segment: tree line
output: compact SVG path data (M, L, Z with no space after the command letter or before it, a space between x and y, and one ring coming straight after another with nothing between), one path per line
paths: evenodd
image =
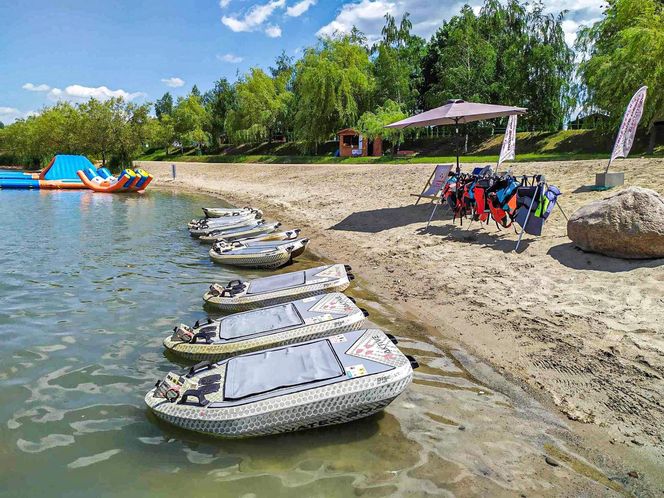
M233 82L223 78L203 93L195 85L188 95L176 99L168 92L151 104L137 105L114 99L75 105L60 103L0 131L0 146L32 160L41 159L55 152L79 152L121 163L149 148L163 148L167 153L192 147L209 151L224 143L236 144L281 139L300 142L304 151L315 152L317 145L329 139L341 128L355 127L369 137L398 138L402 131L383 129L385 124L443 104L450 98L527 107L530 111L520 119L520 129L551 131L560 130L574 109L606 114L608 126L615 126L631 94L644 83L651 86L643 123L651 128L656 119L664 117L664 7L661 0L608 0L603 19L581 31L574 48L566 43L563 27L564 13L547 13L540 1L528 4L519 0L486 0L477 13L468 5L441 26L428 41L413 33L409 13L398 20L386 13L380 38L371 44L360 30L321 39L296 60L282 53L268 69L254 67ZM481 123L474 126L494 126Z

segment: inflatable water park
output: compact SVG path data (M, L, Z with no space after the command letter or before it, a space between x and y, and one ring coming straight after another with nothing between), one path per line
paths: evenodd
M143 192L153 178L150 174L141 169L125 169L117 176L112 175L108 168L102 167L97 169L87 157L78 155L56 155L45 169L37 173L4 170L0 170L0 189L90 189L97 192Z

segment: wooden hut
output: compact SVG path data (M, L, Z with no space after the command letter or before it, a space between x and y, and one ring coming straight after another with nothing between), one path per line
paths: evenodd
M379 136L375 140L371 141L364 137L357 131L351 128L346 128L337 133L339 140L339 155L342 157L375 156L382 156L382 140Z

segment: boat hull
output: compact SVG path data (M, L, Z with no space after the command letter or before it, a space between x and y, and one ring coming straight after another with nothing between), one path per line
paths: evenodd
M296 273L308 274L304 283L300 285L276 288L263 292L254 294L243 291L231 296L222 296L211 290L205 293L203 297L206 304L226 313L245 311L284 303L295 300L332 292L342 292L348 288L352 278L341 263L312 269Z
M246 374L231 369L230 362L243 361L254 356L261 362L271 354L278 354L279 348L273 348L265 352L239 356L213 365L203 366L197 372L195 366L186 377L179 377L178 382L183 392L209 384L206 379L214 376L215 388L206 393L204 403L184 403L179 393L171 402L159 394L161 387L176 385L166 383L171 375L146 394L145 402L158 418L181 428L221 437L238 438L269 435L349 422L366 417L383 409L408 387L413 375L411 363L381 330L372 329L351 332L323 340L291 346L295 349L322 343L333 345L337 361L347 373L339 377L312 383L306 383L294 388L285 387L241 398L226 398L228 383L232 392L237 376Z

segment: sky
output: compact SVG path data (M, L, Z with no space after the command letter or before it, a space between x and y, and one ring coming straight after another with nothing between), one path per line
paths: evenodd
M175 97L187 94L195 83L203 92L222 76L234 81L238 75L255 66L267 68L282 51L296 59L305 47L315 44L318 37L348 31L355 25L372 41L378 39L386 12L400 19L404 12L410 12L414 33L428 39L443 21L458 13L464 2L478 9L483 0L131 0L0 0L0 17L3 21L0 31L0 121L6 124L38 112L43 107L62 100L80 102L92 97L105 99L118 95L135 102L153 101L169 90ZM567 10L564 26L568 42L573 42L578 27L601 18L602 0L543 0L547 11L557 12Z

